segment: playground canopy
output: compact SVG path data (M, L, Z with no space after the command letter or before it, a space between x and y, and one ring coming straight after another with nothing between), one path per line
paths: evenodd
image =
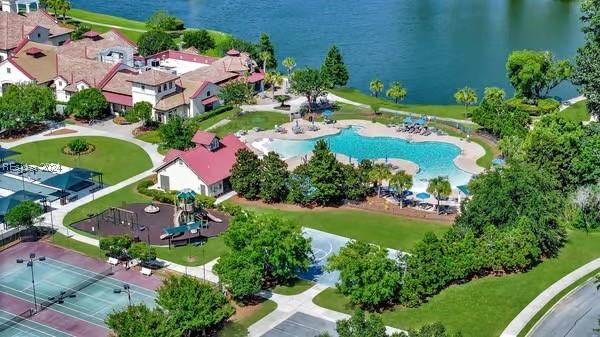
M178 199L182 199L187 200L194 199L196 195L196 193L192 190L188 188L186 188L177 193L177 195L176 195Z
M467 196L471 195L470 191L467 185L461 185L456 188L462 193Z
M164 228L164 232L167 234L172 235L179 234L183 234L188 231L195 230L197 230L201 228L202 222L198 221L200 222L195 222L175 227L170 227Z
M80 187L85 185L88 180L94 177L100 176L100 182L101 180L102 174L98 172L81 168L74 168L66 172L47 179L41 182L42 184L56 188L62 190L69 190L78 191L82 189Z
M14 155L20 154L21 153L10 149L0 147L0 161L2 161L8 157L10 157Z

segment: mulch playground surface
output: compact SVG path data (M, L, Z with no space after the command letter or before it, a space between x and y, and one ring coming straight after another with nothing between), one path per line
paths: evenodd
M38 256L45 256L57 260L94 272L100 273L110 266L106 263L95 259L42 241L36 242L23 242L0 252L0 270L13 270L16 258L28 257L30 253L34 253ZM32 317L31 320L68 333L76 337L108 336L108 329L64 314L54 310L50 307ZM161 279L154 275L149 277L141 275L138 271L114 268L114 274L110 276L115 279L150 290L156 290L162 283ZM32 307L31 303L0 291L0 301L2 309L16 315Z
M160 203L153 203L161 209L158 213L152 214L144 212L144 209L149 203L136 203L126 205L123 209L137 213L137 223L145 228L139 231L139 226L131 226L126 223L122 223L118 221L113 221L103 214L77 222L72 225L75 228L95 235L99 234L105 236L127 234L136 239L147 242L148 241L153 245L160 245L165 246L169 244L168 239L161 239L160 237L164 232L164 228L173 227L176 213L176 207L172 205ZM212 215L223 220L222 222L209 221L208 228L200 229L198 234L187 233L174 237L172 241L193 241L203 238L207 238L216 236L225 231L228 227L230 217L221 212L214 210L208 210Z

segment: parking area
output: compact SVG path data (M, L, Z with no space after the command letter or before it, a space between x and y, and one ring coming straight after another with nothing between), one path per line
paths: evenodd
M322 333L327 332L332 337L338 337L336 330L336 324L333 322L309 315L303 313L297 312L284 321L279 324L260 337L314 337Z

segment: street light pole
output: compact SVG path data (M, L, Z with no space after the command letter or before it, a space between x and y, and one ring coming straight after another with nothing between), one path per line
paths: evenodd
M34 308L37 313L38 309L36 292L34 274L34 262L40 261L45 261L46 258L43 256L41 256L37 258L36 257L35 253L30 253L26 266L31 268L31 279L33 292L34 300ZM20 258L19 258L15 261L20 264L24 263L26 259Z
M118 294L122 293L124 291L126 292L128 296L128 302L130 307L132 305L131 298L131 292L130 285L128 284L123 284L123 290L119 288L117 288L113 289L113 293Z

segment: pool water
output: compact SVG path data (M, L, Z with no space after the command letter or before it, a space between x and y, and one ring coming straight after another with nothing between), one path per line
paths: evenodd
M323 137L327 142L332 152L350 156L353 162L365 159L394 158L402 159L414 162L419 166L420 170L413 179L413 191L425 191L428 180L438 176L448 177L453 187L468 183L472 175L458 168L453 161L461 152L460 148L452 144L441 142L409 142L403 139L388 137L366 137L358 134L359 127L352 127L347 129L343 129L339 134ZM276 152L285 159L296 156L310 153L319 138L307 140L287 140L275 139L269 142L262 144L267 150Z

